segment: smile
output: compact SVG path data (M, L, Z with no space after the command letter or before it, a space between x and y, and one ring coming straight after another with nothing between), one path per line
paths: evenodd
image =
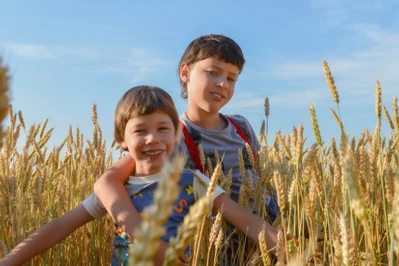
M162 153L162 150L157 150L159 151L148 151L144 152L145 154L150 156L154 156L158 155Z
M223 96L217 93L210 93L213 95L218 98L225 98Z

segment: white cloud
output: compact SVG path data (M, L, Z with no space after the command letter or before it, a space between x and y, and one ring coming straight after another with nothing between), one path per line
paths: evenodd
M155 52L142 48L131 48L126 56L123 51L126 51L126 47L105 47L101 48L95 47L73 47L44 45L29 43L0 43L0 47L4 47L5 54L26 59L35 60L51 60L60 58L65 59L73 59L80 60L83 58L92 58L104 60L98 67L102 71L106 71L119 73L131 83L138 83L142 81L164 72L166 68L173 67L174 65ZM102 66L105 61L105 66Z
M280 108L301 108L317 102L322 99L330 97L328 90L320 89L306 89L304 90L300 89L295 91L291 90L285 90L284 93L274 93L269 96L270 104L274 106L278 106ZM260 93L253 93L244 97L242 94L235 95L226 109L236 110L239 109L254 108L258 109L259 107L263 108L265 96ZM259 90L260 92L267 90Z
M299 78L312 77L319 76L321 72L322 68L321 62L288 62L284 63L281 63L273 66L272 69L269 73L270 74L274 77L281 78Z
M356 100L359 104L364 103L364 99L361 99L362 95L372 95L377 79L381 82L384 94L390 97L395 94L398 95L399 85L397 82L397 69L399 69L399 33L393 30L383 29L379 25L357 23L350 27L352 31L356 36L358 42L365 44L362 49L356 50L352 47L348 47L347 53L343 54L336 53L331 55L331 58L326 58L336 82L337 87L340 93L346 96L360 96ZM324 74L322 61L291 61L289 59L269 67L271 70L267 72L271 77L282 79L286 82L302 84L307 81L314 86L321 86L326 87L324 79L320 79ZM373 97L369 97L369 101L373 101ZM297 96L301 96L300 92Z
M325 17L327 21L329 21L331 25L337 25L353 19L360 15L365 16L381 14L387 10L398 1L394 0L387 0L383 1L367 0L357 1L359 0L310 0L310 7L316 9L317 9L325 13ZM333 23L335 22L341 22L339 23Z
M77 57L91 57L96 55L96 53L93 49L78 47L53 46L49 46L37 44L29 43L4 43L0 45L5 48L5 52L15 56L30 59L54 59L54 58L70 56Z
M53 58L54 56L49 50L47 47L34 44L6 44L5 47L7 52L9 52L12 54L16 56L27 58Z
M325 80L322 59L328 60L341 100L341 106L354 107L361 107L373 105L375 100L376 81L379 80L382 86L384 104L390 107L393 95L399 96L399 87L397 69L399 69L399 32L379 24L353 22L343 25L337 26L337 30L343 30L342 34L337 35L346 46L336 50L332 48L323 53L329 52L327 58L305 60L286 58L281 58L276 62L269 60L262 60L272 62L265 67L261 68L253 66L245 72L243 82L253 81L257 80L264 89L259 91L267 92L272 104L278 106L289 108L303 108L312 103L322 104L326 103L331 104L332 100ZM245 98L234 96L232 101L234 108L250 108L263 106L263 95L257 95ZM367 5L361 7L368 11L372 10L372 2L367 10ZM330 1L325 1L326 6ZM305 53L303 58L308 57ZM337 1L342 3L345 1ZM316 57L312 54L312 58Z
M153 51L148 50L143 48L132 48L130 52L127 57L122 60L122 62L117 62L115 66L106 67L104 70L107 71L116 72L120 73L132 83L132 84L141 82L154 76L154 75L158 75L164 72L166 68L173 66L172 62L170 62L158 55Z
M309 90L305 90L291 91L269 97L271 104L281 107L286 108L299 108L313 104L321 100L321 99L325 99L329 97L329 92L324 89L311 89Z

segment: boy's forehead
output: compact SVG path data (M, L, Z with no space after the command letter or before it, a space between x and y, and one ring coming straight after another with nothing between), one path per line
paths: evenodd
M212 67L229 71L230 73L236 75L237 77L240 73L239 67L225 60L221 59L216 56L212 57L209 57L196 62L195 64L199 63L207 66L208 67Z
M170 119L171 119L169 115L161 110L156 110L149 112L145 112L138 110L134 111L133 110L130 116L130 119L136 118L140 118L147 119L149 115L157 114L161 116L164 116Z
M132 112L132 113L129 119L131 121L135 124L140 123L138 124L148 123L150 124L154 122L158 123L162 123L164 124L169 123L173 124L173 119L166 113L162 111L158 110L155 111L147 113L144 114L137 111ZM157 116L149 117L149 116L151 115L155 115ZM156 121L153 120L155 119Z

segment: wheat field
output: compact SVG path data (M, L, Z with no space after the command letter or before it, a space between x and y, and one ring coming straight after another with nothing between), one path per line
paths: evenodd
M309 108L315 144L305 143L304 127L300 124L288 135L277 134L274 140L268 143L266 129L270 112L267 98L265 106L265 117L259 137L262 147L253 163L256 167L260 177L258 184L253 184L242 168L243 185L240 192L240 204L262 217L268 218L262 201L266 189L276 188L281 214L273 224L279 231L279 243L276 257L269 256L261 233L258 247L249 241L244 234L238 233L238 248L234 258L234 265L396 265L399 252L399 213L399 121L397 97L393 98L391 109L382 104L380 83L376 82L376 97L375 110L377 123L374 129L364 129L360 136L350 136L346 132L340 116L339 97L328 64L324 62L325 77L336 107L330 110L341 132L341 139L322 140L314 107ZM47 144L53 129L47 127L47 120L39 124L25 125L22 112L14 110L6 104L9 124L4 131L0 156L0 259L22 240L46 223L77 206L91 193L95 181L112 163L113 154L121 151L114 145L107 145L97 121L96 106L92 107L93 135L89 137L70 127L64 141L56 146L50 148ZM176 240L172 241L165 265L174 265L176 255L184 251L184 246L191 243L192 253L190 265L218 265L226 253L226 246L233 245L227 226L219 217L206 216L208 203L205 198L195 205L195 210L188 215ZM92 222L78 230L71 236L53 248L31 260L27 265L108 265L110 261L114 227L111 219L106 217L101 220ZM208 165L209 175L229 193L230 177L222 174L219 168ZM388 137L380 134L383 118L391 130ZM131 255L135 260L134 265L152 265L142 261L132 250ZM237 160L242 160L241 150L237 154ZM284 252L288 253L286 262L282 259ZM143 231L143 243L137 242L145 245L146 235ZM5 84L6 71L0 85ZM287 234L294 235L294 239L288 239ZM254 200L253 205L248 201L251 196ZM22 148L17 149L17 142L22 144ZM203 157L203 163L207 165L207 159Z

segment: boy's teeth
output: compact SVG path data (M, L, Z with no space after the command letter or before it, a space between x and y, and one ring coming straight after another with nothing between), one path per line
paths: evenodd
M151 155L157 155L161 153L163 151L157 151L155 152L146 152L146 154Z
M218 98L222 98L222 96L216 93L211 93L214 95L218 97Z

